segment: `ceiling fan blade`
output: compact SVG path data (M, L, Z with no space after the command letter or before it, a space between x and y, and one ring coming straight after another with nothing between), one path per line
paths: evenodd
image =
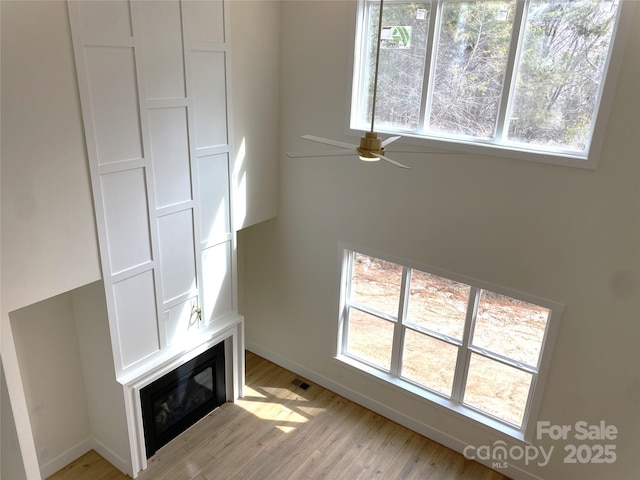
M372 154L380 159L392 164L401 168L407 169L411 169L412 168L401 163L391 159L383 155L378 154L373 152L370 153Z
M390 137L383 141L382 140L382 144L381 144L383 148L393 142L403 137L399 136L392 136L394 137Z
M309 135L305 135L300 138L308 140L313 141L320 143L334 146L344 148L350 150L355 150L359 146L343 142L327 139L315 136Z
M414 150L385 150L385 153L389 153L414 154L418 154L441 155L466 155L466 152L458 152L452 151L448 152L442 151L432 151L424 150L420 151Z
M288 157L292 158L313 157L336 156L345 156L358 154L356 150L330 150L328 151L302 152L285 152Z

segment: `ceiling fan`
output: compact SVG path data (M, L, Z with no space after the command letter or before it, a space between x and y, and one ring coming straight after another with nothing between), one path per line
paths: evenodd
M297 153L286 152L286 154L292 158L326 156L335 156L358 155L361 161L374 161L383 160L400 168L409 169L411 168L384 155L384 148L391 143L401 138L401 136L396 136L390 137L384 140L379 137L374 128L376 100L378 80L379 58L380 54L383 12L383 6L384 0L380 0L380 6L377 43L375 66L370 131L365 133L365 136L360 139L360 145L347 143L310 135L305 135L300 138L312 141L341 148L343 150L336 150L319 152Z

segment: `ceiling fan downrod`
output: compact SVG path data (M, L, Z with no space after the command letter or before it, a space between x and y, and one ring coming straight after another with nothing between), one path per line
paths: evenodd
M379 62L381 46L381 42L383 15L383 8L384 0L380 0L376 55L375 61L373 90L371 116L371 125L370 132L366 132L365 136L360 139L360 145L358 149L360 161L377 161L381 158L373 154L384 155L384 149L382 145L382 140L377 135L374 129L377 94L379 67Z
M383 8L384 0L380 0L379 14L378 31L375 65L374 74L373 96L372 100L371 123L371 133L374 133L375 113L376 108L377 92L378 83L379 67L379 62L381 46L382 25L383 21Z

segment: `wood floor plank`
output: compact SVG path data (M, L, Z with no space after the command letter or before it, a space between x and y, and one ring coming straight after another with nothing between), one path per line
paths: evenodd
M46 479L49 480L131 480L130 477L121 472L109 463L95 451L91 450L70 464Z
M160 450L148 462L148 468L139 475L139 480L354 480L507 480L504 476L464 457L453 451L349 401L247 351L246 360L246 396L235 403L224 404ZM100 464L105 461L98 456L83 457L49 480L126 480L128 476L111 477L103 475ZM291 383L296 378L311 385L306 391Z

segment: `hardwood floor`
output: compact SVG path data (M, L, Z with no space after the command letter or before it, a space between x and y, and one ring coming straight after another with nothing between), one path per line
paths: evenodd
M363 480L381 479L468 480L506 480L504 476L475 462L467 460L461 455L314 384L305 390L292 384L295 375L251 353L247 353L246 396L235 403L226 403L159 451L149 462L148 468L139 475L140 480L298 479ZM121 480L129 477L100 476L85 469L86 476L65 476L65 471L60 472L50 480L77 480L82 479Z
M122 473L94 451L92 450L75 461L48 478L47 480L131 480L131 477Z

